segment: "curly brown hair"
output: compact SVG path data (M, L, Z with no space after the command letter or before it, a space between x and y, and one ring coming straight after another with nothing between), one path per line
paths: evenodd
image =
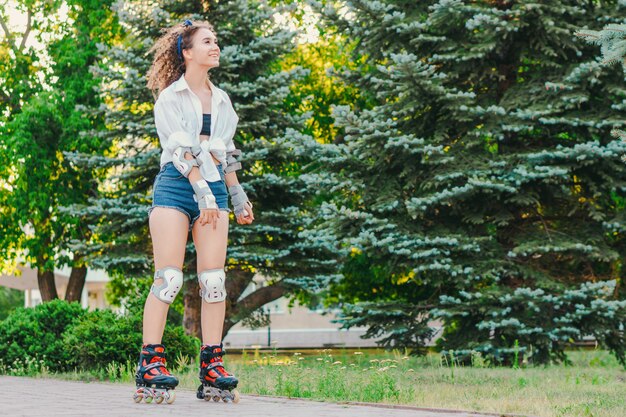
M182 24L178 24L169 28L162 29L163 34L154 44L150 49L148 53L154 53L154 58L151 66L147 74L147 87L151 90L155 100L161 92L179 78L185 71L185 64L177 49L178 37L182 34L181 49L187 49L193 47L192 40L194 35L200 28L207 28L215 34L217 34L212 24L207 21L195 21L190 25Z

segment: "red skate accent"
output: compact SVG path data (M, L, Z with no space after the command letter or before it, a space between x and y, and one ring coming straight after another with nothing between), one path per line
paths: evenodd
M225 369L223 366L219 365L220 366L216 366L209 370L204 378L208 382L215 383L216 379L222 377L227 377L231 376ZM208 364L202 360L201 366L203 369L207 368L211 364L218 362L221 363L222 361L222 354L221 356L222 348L216 347L212 352L212 354ZM202 347L202 349L208 348L208 344Z
M161 356L156 356L155 354L152 358L148 363L144 358L142 365L144 367L150 363L161 362L164 366L160 366L160 367L149 370L144 376L145 379L149 380L160 375L164 375L171 376L171 375L165 366L166 365L166 358ZM153 351L160 353L164 353L164 347L156 347ZM141 352L146 355L150 353L144 350Z

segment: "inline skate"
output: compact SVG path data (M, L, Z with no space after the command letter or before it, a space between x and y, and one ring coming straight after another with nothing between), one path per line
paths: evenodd
M225 354L222 344L218 345L203 345L200 354L200 380L202 384L198 387L197 394L197 398L209 401L212 399L217 402L221 400L227 403L238 403L240 398L239 392L236 388L238 384L238 379L226 371L223 366L222 356Z
M136 383L137 389L133 397L136 404L143 400L147 403L151 403L154 400L158 405L164 401L168 404L172 404L175 400L175 394L174 389L179 383L178 379L170 374L166 367L166 360L165 347L160 344L149 344L143 346L141 352L136 374Z

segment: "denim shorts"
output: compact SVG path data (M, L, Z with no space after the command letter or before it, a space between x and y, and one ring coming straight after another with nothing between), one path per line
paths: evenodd
M172 208L184 213L189 219L189 230L191 230L195 222L200 217L200 211L198 207L198 203L194 200L194 191L188 178L184 177L174 166L172 162L168 162L162 166L154 181L152 197L152 205L148 211L148 216L155 207ZM216 164L221 180L219 181L208 183L211 190L216 200L217 205L220 211L225 211L230 212L228 205L228 194L224 179L224 173L221 164Z

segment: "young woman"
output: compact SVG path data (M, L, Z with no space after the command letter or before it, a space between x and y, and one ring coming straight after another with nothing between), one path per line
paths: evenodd
M154 59L148 74L148 86L158 97L154 107L155 123L162 150L160 162L161 169L154 182L153 203L149 213L149 225L153 245L155 269L154 282L146 301L143 322L143 343L136 377L137 389L135 400L174 402L173 388L179 383L166 369L165 348L161 342L169 306L183 286L182 269L188 232L191 231L197 254L197 272L200 285L202 342L200 354L200 378L202 383L197 392L199 398L238 402L237 379L225 370L222 361L223 350L221 341L225 312L225 275L224 270L229 222L228 193L230 197L238 224L251 224L254 220L252 206L238 181L236 171L242 167L236 158L240 153L233 144L238 118L226 93L208 79L208 71L219 66L220 52L215 31L210 23L188 21L168 29L152 48Z

